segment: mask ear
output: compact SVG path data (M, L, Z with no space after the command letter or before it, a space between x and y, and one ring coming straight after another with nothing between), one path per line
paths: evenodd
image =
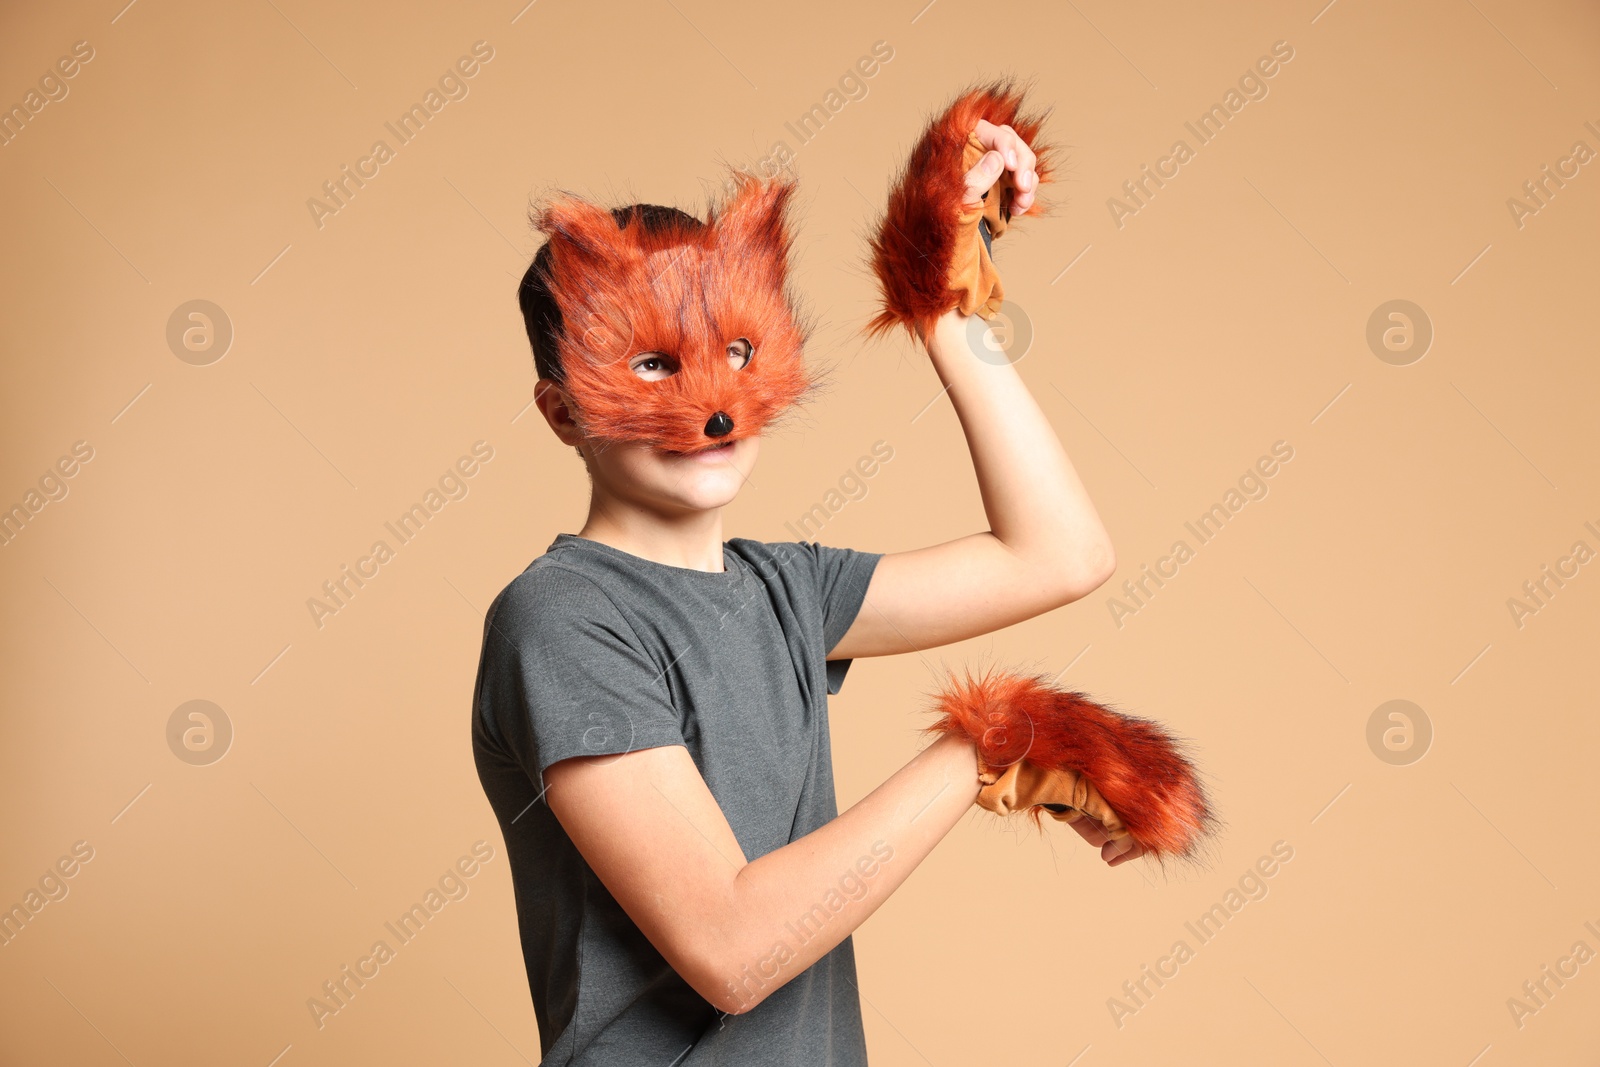
M570 375L578 361L605 364L625 357L633 331L626 308L639 299L629 286L642 258L635 231L619 228L612 213L579 197L565 194L547 202L532 214L533 225L547 236L551 260L544 280L563 316L562 360Z
M610 212L579 197L563 194L547 202L533 213L533 225L550 240L556 275L569 277L599 271L615 272L627 258L626 251L629 243Z
M714 213L711 220L721 251L733 261L741 264L741 271L757 271L757 281L780 291L786 279L792 236L788 220L788 208L796 188L794 180L763 181L746 173L735 171L732 178L736 188L730 200Z

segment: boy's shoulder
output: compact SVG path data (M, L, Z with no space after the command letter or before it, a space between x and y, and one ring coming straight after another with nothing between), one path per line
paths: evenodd
M826 545L817 541L800 540L786 541L764 541L734 537L727 542L730 549L758 571L767 582L781 581L786 584L826 582L832 576L858 569L869 562L875 563L880 554L846 547Z
M610 603L599 581L593 564L587 555L557 543L537 557L502 589L491 604L489 615L497 627L508 629L554 622L577 616L592 617L596 609Z
M822 546L814 542L796 541L766 541L748 538L734 537L725 542L729 548L747 562L759 564L769 561L780 566L787 564L814 563Z
M612 550L587 544L569 535L561 535L500 591L490 608L491 618L521 621L548 621L615 610L618 598L628 599L650 572ZM736 536L725 541L728 552L769 583L781 575L790 581L813 580L823 553L833 551L813 541L767 541Z

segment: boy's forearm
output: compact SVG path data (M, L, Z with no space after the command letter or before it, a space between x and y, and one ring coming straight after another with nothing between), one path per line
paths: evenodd
M929 355L950 396L967 441L991 532L1016 556L1086 590L1097 586L1114 568L1115 555L1109 537L1088 494L1056 434L1012 363L979 360L970 347L969 328L979 322L952 311L941 318L925 340Z
M931 744L885 782L838 817L804 837L746 864L735 876L727 923L720 932L724 948L716 965L724 973L713 981L727 996L717 1007L736 1013L747 1011L841 943L897 889L973 804L979 791L976 752L970 741L946 736Z

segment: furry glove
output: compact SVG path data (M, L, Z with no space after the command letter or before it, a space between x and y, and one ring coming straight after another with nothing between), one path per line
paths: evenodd
M1197 772L1170 733L1157 723L1116 712L1079 693L1058 688L1043 678L992 669L978 678L950 679L933 704L940 717L926 731L965 737L976 743L982 789L976 803L1000 816L1025 811L1038 822L1043 811L1063 821L1075 822L1085 814L1098 821L1110 839L1131 837L1157 858L1193 857L1216 824Z
M966 202L965 175L986 152L975 132L979 120L1010 127L1036 152L1036 172L1042 185L1051 177L1050 146L1037 142L1044 116L1022 113L1022 92L1005 81L966 91L926 129L891 191L885 214L872 241L873 267L881 286L883 307L867 328L875 336L899 324L923 338L939 316L952 309L992 320L1003 302L1003 288L979 224L986 219L991 240L1004 232L1014 211L1013 174L1007 169L980 205Z

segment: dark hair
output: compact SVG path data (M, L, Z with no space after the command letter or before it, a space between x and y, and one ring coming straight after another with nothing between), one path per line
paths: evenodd
M548 284L551 268L550 244L548 240L538 251L520 283L518 297L534 357L538 377L564 381L557 348L564 328L561 312L550 291ZM696 230L704 227L704 221L676 208L650 204L635 204L611 210L619 230L636 217L647 233L658 234L676 226Z

